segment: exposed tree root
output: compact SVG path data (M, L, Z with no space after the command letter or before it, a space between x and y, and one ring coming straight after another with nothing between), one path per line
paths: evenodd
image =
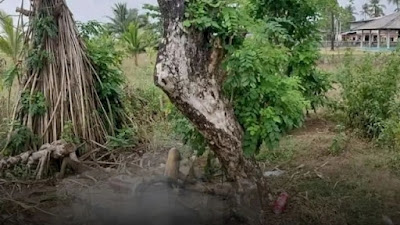
M77 146L73 144L67 143L64 141L56 141L50 144L44 144L37 152L31 151L25 152L19 155L7 158L0 159L0 172L15 165L20 164L25 164L30 169L32 169L33 165L37 165L36 170L36 179L42 179L43 175L48 168L51 159L62 159L68 157L73 161L77 161L78 160L76 156L75 151L77 150Z

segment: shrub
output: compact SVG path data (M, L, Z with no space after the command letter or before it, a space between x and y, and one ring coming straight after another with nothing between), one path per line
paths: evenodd
M367 55L360 60L354 60L351 53L347 52L345 58L345 65L339 76L339 82L343 89L342 93L343 103L343 109L346 115L346 123L348 127L354 128L359 130L363 136L372 139L379 138L384 133L385 129L393 128L393 121L400 122L400 116L397 109L400 107L398 99L399 92L398 89L398 81L400 69L400 64L398 63L400 59L399 52L388 54ZM390 132L386 131L387 136Z
M4 150L0 153L8 156L17 155L25 151L29 145L33 143L37 143L38 137L34 135L32 131L28 128L15 121L9 121L5 119L0 127L3 132L0 133L1 140L0 147ZM8 135L8 132L12 126L13 132Z
M136 129L132 127L125 127L121 129L118 129L116 135L114 136L108 136L107 139L107 147L112 148L110 149L125 148L132 148L136 146L138 142L137 138L137 129Z
M253 37L246 39L241 47L234 51L229 58L227 62L227 68L228 76L225 86L226 95L231 97L234 107L236 115L245 132L243 147L246 155L251 156L257 154L263 142L269 148L276 147L282 134L302 124L304 117L304 110L309 104L304 97L302 92L299 78L297 76L289 77L284 75L288 67L289 61L289 50L282 46L276 46L255 33Z

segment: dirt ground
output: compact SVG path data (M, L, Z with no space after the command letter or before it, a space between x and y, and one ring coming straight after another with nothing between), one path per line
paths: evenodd
M310 117L303 128L294 131L284 138L278 150L264 154L279 154L262 163L264 171L278 170L284 171L282 175L268 178L272 191L272 200L285 190L290 196L286 211L280 215L268 214L268 224L280 225L289 224L352 224L400 224L400 180L396 168L395 154L358 138L350 132L340 131L337 125L318 114ZM0 224L160 224L250 224L242 219L241 214L257 214L257 207L243 207L241 212L231 213L231 200L220 196L202 194L177 187L161 180L157 180L148 186L140 187L144 180L158 179L162 173L166 155L166 149L146 153L142 160L134 159L128 161L123 169L118 170L102 169L90 171L83 174L73 175L62 180L52 179L34 182L28 182L0 180ZM112 182L125 184L119 186ZM140 190L141 195L134 195Z

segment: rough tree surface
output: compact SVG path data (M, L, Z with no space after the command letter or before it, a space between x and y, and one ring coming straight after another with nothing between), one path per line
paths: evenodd
M164 37L161 44L156 65L155 82L169 97L178 108L197 128L207 140L226 171L228 178L238 182L240 192L242 184L249 180L258 185L261 200L266 199L267 192L265 182L258 168L251 162L244 158L242 150L242 129L237 121L232 108L222 94L221 90L224 73L220 67L225 52L217 45L218 41L214 41L214 47L210 47L210 36L200 31L192 29L186 30L183 25L185 7L184 0L158 0L164 23Z

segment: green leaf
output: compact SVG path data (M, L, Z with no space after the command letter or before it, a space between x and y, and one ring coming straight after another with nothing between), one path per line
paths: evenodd
M191 22L189 20L185 20L183 23L184 27L190 27L191 26Z

